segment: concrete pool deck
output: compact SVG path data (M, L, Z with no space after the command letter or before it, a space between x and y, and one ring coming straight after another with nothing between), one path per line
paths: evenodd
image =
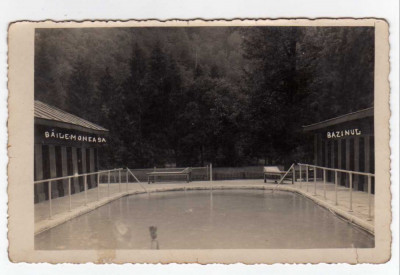
M254 180L200 181L187 183L185 182L174 182L149 184L145 183L141 185L137 183L105 184L100 184L100 188L95 188L88 190L86 196L84 192L72 195L70 200L68 196L54 199L52 199L52 215L49 219L49 201L40 202L34 205L35 221L35 235L95 209L117 199L128 195L158 192L191 190L236 189L277 190L295 192L300 194L310 199L338 215L372 233L374 233L374 195L371 195L372 219L368 219L368 193L360 191L352 191L353 211L349 211L350 192L348 188L339 185L337 190L338 204L335 206L335 185L329 182L325 186L326 200L324 197L324 183L316 181L316 195L314 195L315 182L296 182L292 184L288 182L284 184L263 183L263 179L256 179Z

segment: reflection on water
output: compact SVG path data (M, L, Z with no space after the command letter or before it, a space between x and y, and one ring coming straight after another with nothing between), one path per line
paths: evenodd
M151 249L159 249L159 244L157 238L157 227L153 226L150 226L149 228L151 239Z
M148 195L135 195L122 198L40 234L35 237L35 249L197 249L294 248L347 248L356 247L361 248L374 247L374 237L340 219L311 201L297 194L286 192L274 192L258 190L215 190L209 191L165 192Z

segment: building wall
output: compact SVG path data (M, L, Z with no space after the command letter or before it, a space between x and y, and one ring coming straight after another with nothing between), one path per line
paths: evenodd
M314 131L314 163L319 166L348 170L374 173L374 132L373 117L370 117L362 119L348 122L321 129ZM353 187L357 190L367 190L367 178L364 176L353 175ZM350 129L357 129L359 134L339 136L340 137L328 137L328 132L340 132ZM340 185L349 186L349 177L342 173L338 173L338 181ZM334 172L327 172L328 181L334 182Z
M83 142L78 143L58 140L56 142L48 141L40 137L43 130L41 125L35 125L34 165L34 181L39 180L92 172L96 172L98 168L98 145L95 145ZM80 177L71 179L71 190L69 190L69 180L67 179L51 182L51 197L55 198L63 196L80 192L84 190L84 178ZM34 184L34 199L35 203L49 199L49 183ZM96 177L93 175L87 177L87 185L88 189L92 188L97 186Z

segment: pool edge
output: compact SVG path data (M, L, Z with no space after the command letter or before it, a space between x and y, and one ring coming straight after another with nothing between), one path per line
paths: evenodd
M231 189L254 190L275 190L292 192L303 196L311 200L318 205L334 213L343 218L347 221L360 227L371 234L375 236L374 226L359 218L354 216L347 212L311 194L306 193L305 191L296 189L288 185L272 185L254 184L252 185L223 185L201 186L188 186L166 187L157 188L148 190L148 193L152 193L176 191L197 190L227 190ZM111 202L126 196L142 194L147 193L144 191L129 191L124 193L116 194L110 197L101 199L101 200L89 203L85 206L82 206L73 210L55 215L50 219L45 220L35 223L34 230L34 236L66 222L72 219L92 211Z

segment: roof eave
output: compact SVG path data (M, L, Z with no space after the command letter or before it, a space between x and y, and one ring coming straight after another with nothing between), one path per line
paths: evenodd
M89 133L96 134L108 134L110 130L105 129L103 130L97 130L77 125L59 121L55 120L51 120L37 117L35 117L35 124L48 126L64 128L65 129L70 129Z
M373 117L374 115L374 109L375 108L372 107L358 111L350 113L326 120L316 123L304 126L302 126L304 132L312 131L343 123L368 117Z

